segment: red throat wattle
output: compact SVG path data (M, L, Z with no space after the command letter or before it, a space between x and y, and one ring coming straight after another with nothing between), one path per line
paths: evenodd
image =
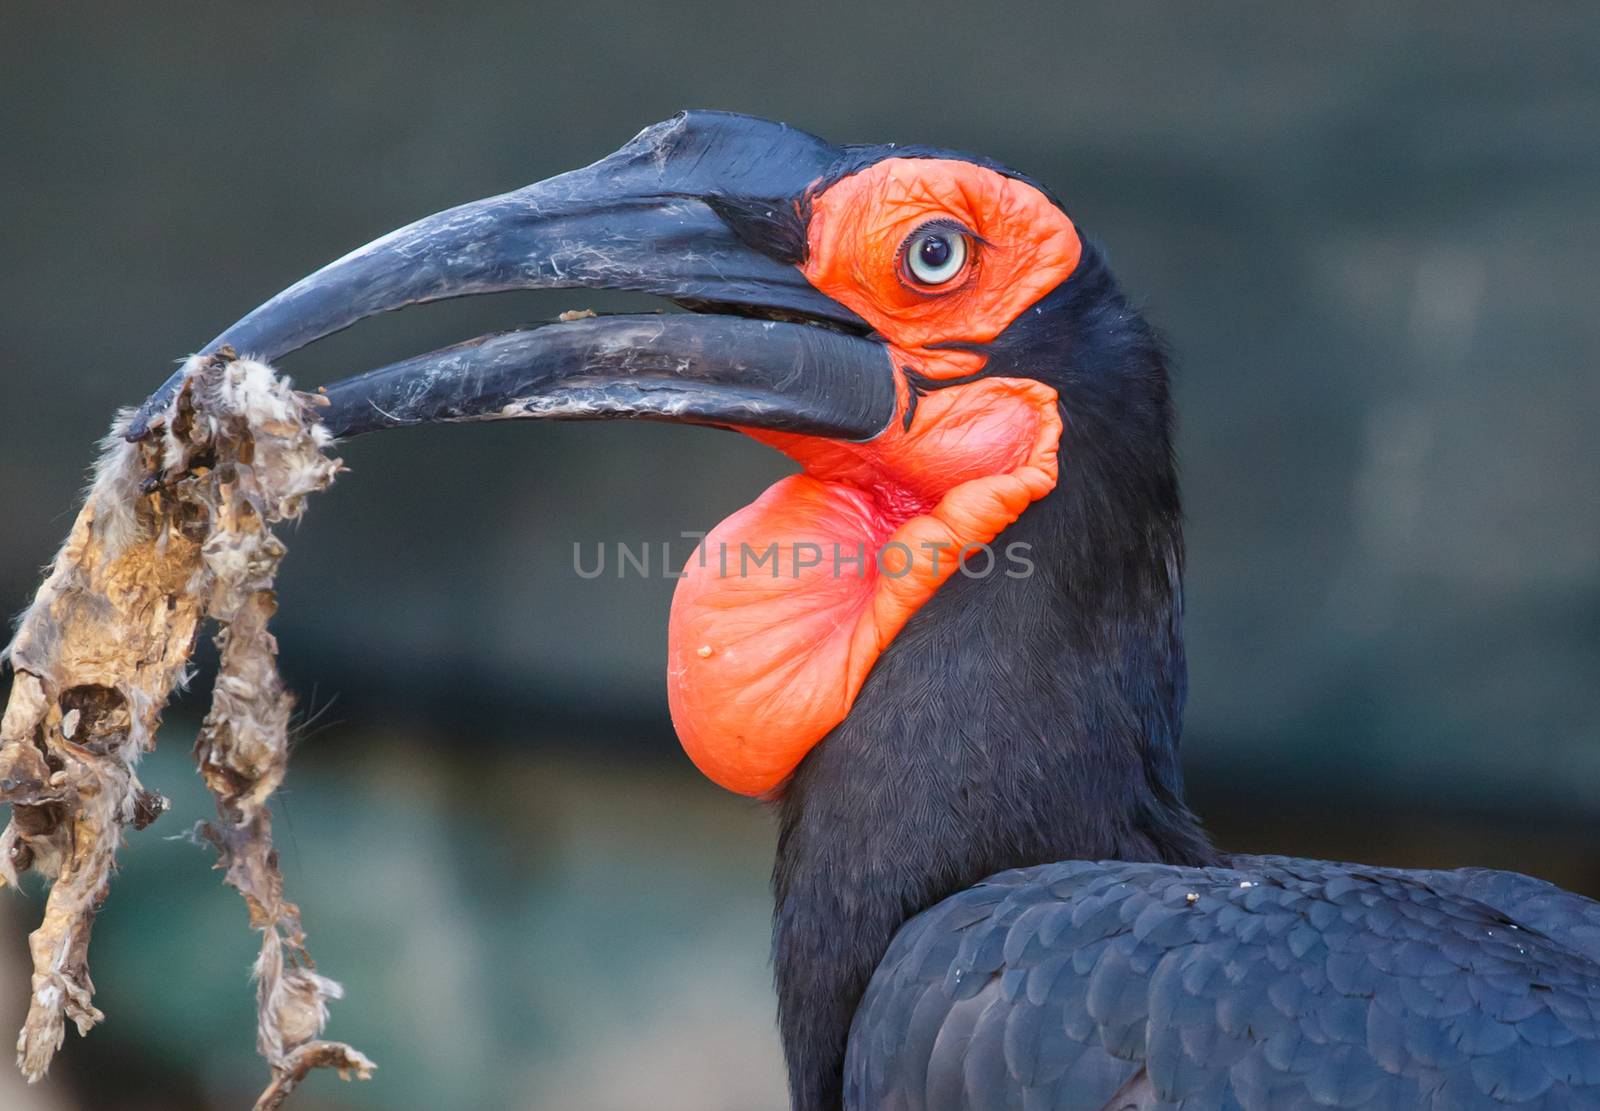
M806 277L819 289L851 308L883 335L896 372L900 412L885 432L863 444L776 433L750 433L800 462L803 472L781 480L714 529L688 563L674 595L668 638L668 692L674 725L687 754L710 779L743 795L767 795L778 789L808 751L847 715L874 662L915 612L958 570L958 555L987 545L1057 483L1061 422L1055 389L1030 378L988 378L939 386L983 369L984 355L934 345L989 342L1076 267L1081 247L1070 220L1037 189L971 163L936 159L888 159L837 183L812 199ZM979 244L966 271L933 295L910 286L902 274L903 243L930 220L950 221ZM913 399L905 371L935 382L916 402L909 428L902 418Z

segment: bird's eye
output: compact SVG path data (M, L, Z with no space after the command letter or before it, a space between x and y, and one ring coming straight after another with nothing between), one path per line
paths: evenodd
M904 267L912 281L924 286L939 286L949 283L963 271L969 254L968 237L961 231L943 224L922 226L908 239L904 254Z

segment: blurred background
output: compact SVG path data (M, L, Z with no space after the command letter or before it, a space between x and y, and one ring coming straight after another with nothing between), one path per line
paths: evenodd
M1191 558L1187 594L1192 685L1185 750L1193 800L1225 846L1400 864L1511 866L1599 896L1600 724L1600 10L1578 5L1305 5L710 3L174 5L6 2L0 31L0 608L20 610L72 518L83 473L115 407L140 400L181 356L276 290L336 255L414 217L590 162L684 105L728 108L783 119L837 141L917 141L980 151L1037 176L1060 194L1176 348ZM347 445L347 473L290 537L276 630L306 718L277 821L285 871L321 967L348 987L330 1028L380 1061L371 1084L314 1076L292 1105L313 1109L477 1107L760 1111L785 1107L765 954L772 827L761 807L702 781L677 748L665 713L664 648L670 580L576 576L573 544L667 542L716 522L787 470L783 461L735 435L662 426L508 426L413 431ZM0 1064L0 1107L236 1109L258 1090L245 910L182 833L211 810L187 760L204 686L175 706L144 780L174 799L174 813L130 841L92 948L103 1028L69 1041L47 1083L25 1091ZM480 298L371 321L285 362L307 384L568 308L623 309L640 300L582 293ZM38 890L0 899L0 1030L20 1022Z

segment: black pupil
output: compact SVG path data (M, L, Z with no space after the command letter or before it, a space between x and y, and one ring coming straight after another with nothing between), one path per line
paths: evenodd
M932 269L938 269L947 264L953 254L951 244L945 236L934 234L923 237L918 247L920 260Z

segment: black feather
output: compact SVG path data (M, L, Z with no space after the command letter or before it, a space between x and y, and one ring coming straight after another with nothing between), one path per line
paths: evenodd
M1182 547L1166 369L1156 337L1127 303L1092 247L1072 276L985 348L992 374L1045 378L1063 397L1065 480L994 541L996 550L1026 543L1036 566L1028 578L953 578L918 612L878 660L847 718L800 765L780 800L774 957L793 1104L804 1111L837 1109L847 1032L868 979L901 924L912 914L1000 870L1066 859L1128 858L1203 865L1216 856L1183 800L1177 733L1186 681L1179 622ZM961 977L957 995L981 989L1004 955L999 948L974 948L958 956L932 938L916 959L937 959L941 976ZM1077 935L1123 928L1113 904L1104 917L1039 925ZM1140 1036L1134 1023L1119 1029L1132 1053Z
M1003 1063L1027 1107L1064 1108L1111 1097L1099 1087L1128 1059L1142 1108L1236 1107L1248 1111L1303 1107L1468 1109L1600 1106L1600 971L1591 948L1600 905L1518 875L1480 871L1412 873L1328 862L1241 857L1226 867L1198 868L1139 862L1063 863L1002 874L910 921L897 936L870 987L845 1070L851 1108L924 1108L905 1080L928 1070L995 1077ZM1019 1022L1019 1036L1001 1045L937 1037L930 1060L875 1059L869 1085L861 1070L875 1024L901 1022L900 991L917 998L919 1023L926 1029L938 997L952 1014L958 1005L932 968L928 984L898 986L897 969L928 932L958 921L958 934L989 937L996 929L1027 934L1028 942L1010 945L1001 975L1050 968L1048 992L987 1003L985 1023ZM1065 1071L1025 1068L1042 1029L1059 1030L1077 1047L1073 1068L1097 1079L1077 1089L1062 1088ZM1062 929L1043 945L1039 926L1060 908L1087 909L1085 922L1107 922L1106 905L1118 909L1109 937ZM1150 940L1152 921L1163 929L1162 957L1141 975L1127 955ZM1280 940L1300 929L1315 936L1304 957L1279 970ZM950 912L972 893L981 892L987 920ZM1250 924L1268 919L1295 925L1251 930ZM1055 904L1041 914L1041 892ZM1064 958L1094 953L1088 964Z

